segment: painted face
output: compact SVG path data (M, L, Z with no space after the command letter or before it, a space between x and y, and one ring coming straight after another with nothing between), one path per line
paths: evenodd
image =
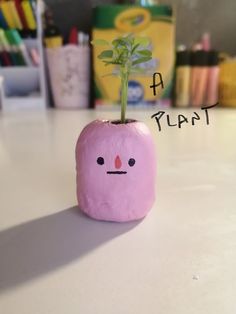
M139 219L146 215L153 203L155 196L155 174L156 165L154 147L150 133L147 127L141 122L133 122L125 124L113 124L110 122L100 121L96 120L84 128L77 142L76 151L77 179L77 195L80 208L89 215L97 219L117 221L125 221Z
M114 169L117 169L112 171L108 171L105 173L110 174L114 174L118 175L123 174L127 174L127 171L122 170L122 162L119 156L118 154L115 158L114 163ZM97 159L97 163L100 165L104 165L105 162L103 157L98 157ZM128 161L128 165L131 167L133 167L135 163L135 159L134 158L130 158Z

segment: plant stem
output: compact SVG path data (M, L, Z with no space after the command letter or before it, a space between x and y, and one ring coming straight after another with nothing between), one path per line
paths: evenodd
M121 123L125 123L125 116L127 104L128 90L128 77L129 75L127 70L126 68L121 71Z

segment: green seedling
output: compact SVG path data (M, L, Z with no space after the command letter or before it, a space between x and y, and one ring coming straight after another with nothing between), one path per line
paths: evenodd
M149 47L150 45L148 38L144 37L135 37L132 34L114 39L111 43L107 41L102 39L98 39L91 42L94 45L108 47L104 50L97 57L104 62L106 66L112 65L116 65L118 70L117 74L121 80L121 123L125 123L125 117L127 104L128 92L128 82L130 74L138 74L146 72L140 67L141 64L151 60L152 58L152 53ZM111 73L107 75L114 75L114 73Z

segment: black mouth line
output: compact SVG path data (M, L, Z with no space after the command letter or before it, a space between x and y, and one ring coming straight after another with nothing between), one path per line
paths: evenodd
M127 174L127 172L125 171L107 171L107 174Z

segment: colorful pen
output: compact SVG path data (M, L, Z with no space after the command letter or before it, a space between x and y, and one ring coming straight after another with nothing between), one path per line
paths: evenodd
M207 65L208 57L207 52L203 50L196 50L198 51L193 51L191 55L191 66L192 64L191 73L191 105L195 107L199 107L204 104L204 100L205 96L207 80L208 69Z
M15 57L17 61L17 66L21 66L26 65L26 64L20 50L19 49L15 43L15 41L14 37L12 33L12 30L6 30L5 32L7 40L10 45L10 49L15 55Z
M190 76L191 72L190 63L190 51L185 49L186 50L177 51L176 60L176 89L175 91L176 101L175 103L177 107L185 107L190 106Z
M31 66L32 66L32 62L27 49L17 30L11 30L12 39L14 44L15 45L17 46L23 57L26 64L26 65Z
M211 49L208 53L208 75L207 79L206 98L206 105L212 105L218 102L218 97L219 97L218 93L219 87L219 61L218 52Z

